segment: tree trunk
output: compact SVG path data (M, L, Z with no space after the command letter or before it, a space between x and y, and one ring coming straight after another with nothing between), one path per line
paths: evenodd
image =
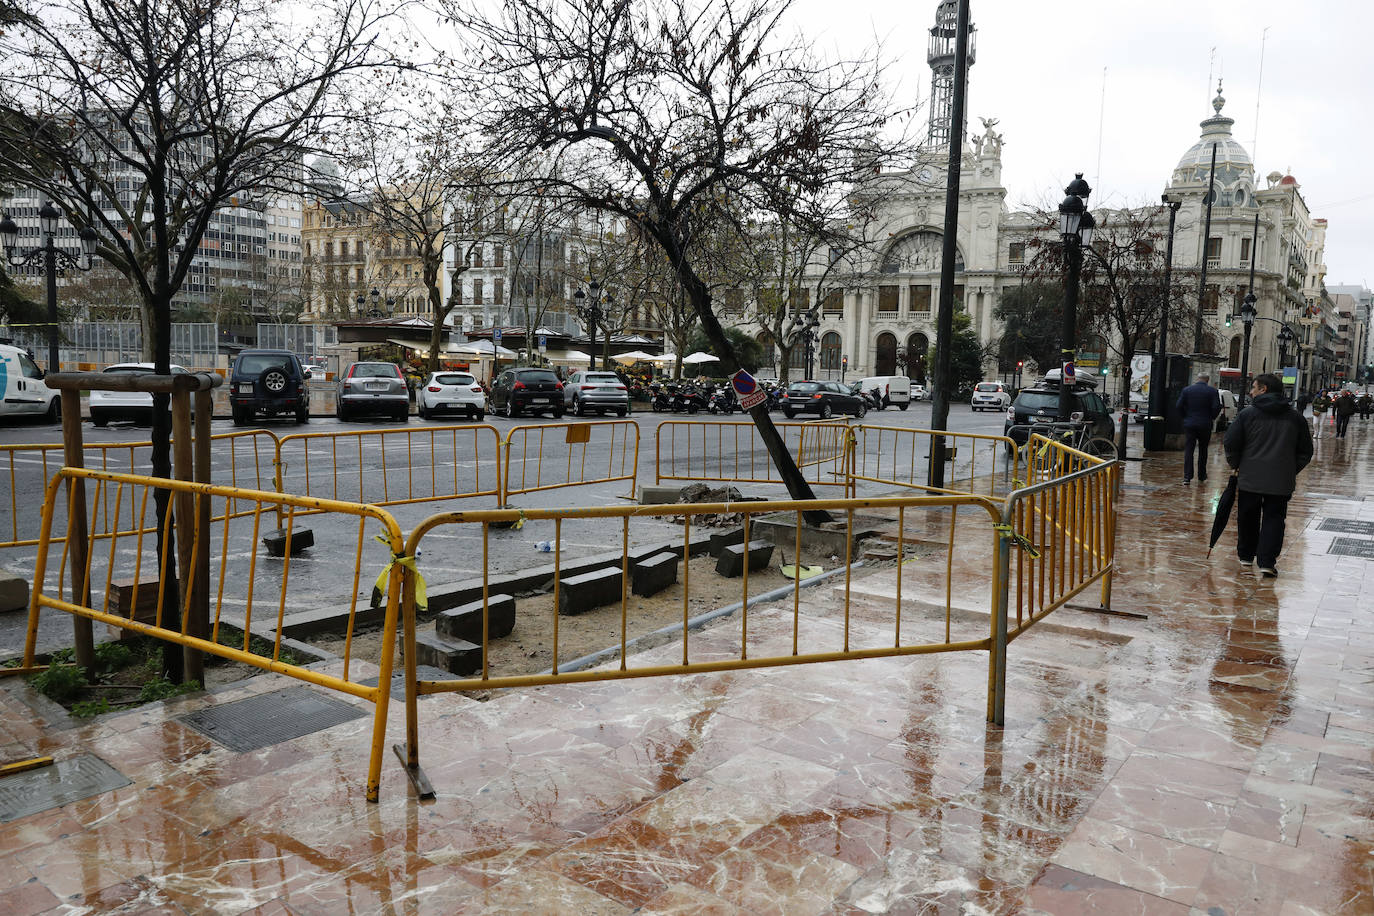
M1125 403L1121 405L1121 420L1116 443L1118 458L1126 459L1130 416L1130 387L1133 375L1130 359L1123 359L1123 366L1122 390Z
M175 527L166 523L171 501L170 491L158 487L154 492L157 533L157 558L159 571L167 570L161 611L163 628L180 631L180 600L177 574ZM172 478L170 396L166 391L152 394L153 402L151 433L151 476L166 479ZM153 303L150 310L154 317L151 337L154 371L158 374L170 374L170 332L171 328L170 295ZM164 644L162 652L162 675L174 684L182 682L184 675L183 652L178 645Z

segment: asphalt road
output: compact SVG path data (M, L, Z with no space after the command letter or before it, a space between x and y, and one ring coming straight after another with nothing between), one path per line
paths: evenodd
M406 425L380 419L341 423L329 415L299 427L289 420L263 422L257 427L283 438L283 481L286 492L362 502L416 500L388 508L404 532L437 512L497 506L495 495L436 500L431 497L495 489L496 457L508 436L513 459L509 486L528 491L511 496L510 505L522 507L625 505L632 492L627 479L558 488L566 480L635 474L638 487L654 485L657 473L769 476L771 465L747 416L660 414L647 411L631 414L630 423L592 424L588 443L570 442L565 424L550 418L486 419L494 431L454 431L454 421L425 421L413 416ZM277 526L271 514L236 519L212 556L224 555L223 574L215 561L213 594L223 581L224 610L235 615L249 605L247 584L254 585L254 615L346 608L352 594L366 602L373 579L387 564L388 549L373 540L381 525L339 516L311 516L295 522L312 530L316 546L291 560L287 599L279 596L283 560L267 558L252 539ZM425 538L420 567L434 586L478 575L484 565L494 575L552 562L538 551L538 542L555 538L555 523L531 520L519 530L483 530L475 525L444 525ZM928 441L907 431L929 426L930 403L915 403L906 412L893 408L867 414L858 432L859 468L886 477L903 473L925 482ZM0 479L13 491L0 501L0 540L38 535L43 486L61 463L59 449L50 452L0 452ZM241 433L218 441L211 457L214 482L271 490L273 441L219 418L211 423L214 434ZM85 424L85 442L109 445L104 460L108 469L147 474L148 466L148 426L119 422L101 430ZM586 518L561 524L563 554L570 558L618 549L626 533L620 522ZM1001 412L973 413L967 404L951 406L950 431L1000 435L1004 423ZM61 442L60 424L27 423L0 427L0 446ZM155 538L149 534L141 547L132 539L120 540L115 575L127 574L141 556L144 577L153 570ZM985 475L1000 454L992 444L976 450L963 443L954 458L949 480L973 469ZM632 544L681 538L677 525L638 519L628 535ZM31 578L36 547L0 548L0 568ZM45 619L43 644L64 644L70 637L69 621ZM20 620L0 621L0 655L14 654ZM784 499L785 489L774 482L740 485L745 494ZM126 494L118 499L123 530L132 529L136 501ZM107 549L92 563L92 582L104 589ZM106 492L98 510L109 516L116 510L115 496ZM891 492L892 487L861 483L860 495ZM661 432L665 451L660 469L655 450ZM817 487L817 495L843 495L838 488ZM639 441L637 465L633 448L635 430ZM1006 472L1000 459L991 470ZM150 500L144 518L154 517Z

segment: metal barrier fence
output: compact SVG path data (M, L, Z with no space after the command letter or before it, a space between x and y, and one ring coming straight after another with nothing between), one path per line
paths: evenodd
M1020 455L1013 440L1005 436L880 426L861 425L852 427L855 440L851 462L854 480L888 484L930 491L941 491L926 484L930 453L939 439L943 439L947 457L944 492L980 493L992 497L999 497L1010 490L1020 478ZM959 458L968 458L962 470Z
M402 553L405 541L393 516L373 506L125 474L65 467L46 486L23 664L11 673L37 672L35 650L40 610L50 608L231 661L278 673L375 703L366 798L377 801L401 586L401 564L392 561ZM298 601L320 586L307 580L293 588L290 542L281 560L258 560L257 546L265 515L270 520L281 510L289 522L295 515L329 513L355 529L350 545L355 567L341 672L334 675L283 660L282 622L292 594ZM66 482L94 488L89 535L92 545L106 504L121 513L126 502L137 514L133 531L118 531L104 539L108 549L88 551L81 569L66 569L73 554L65 546L78 531L59 538L55 518ZM373 660L379 680L374 687L349 677L357 673L352 651L359 585L364 566L389 570L389 585L379 657ZM164 542L176 525L179 557L157 556L158 526L153 496L160 490L171 498L160 534ZM131 565L134 584L127 608L111 609L115 572L128 573ZM139 582L146 570L157 578L157 599L151 615L140 611ZM51 545L62 542L55 595L46 585ZM251 635L261 619L254 611L266 591L269 639ZM386 552L383 556L367 527L370 520L381 524ZM252 512L234 517L222 507L231 502L253 505ZM200 524L207 513L224 520L217 535Z
M278 442L274 488L280 493L387 506L451 499L491 496L502 500L503 486L499 432L487 423L285 435Z
M659 424L655 438L655 483L660 484L666 480L710 481L782 484L776 469L752 421L698 420L667 420ZM782 422L775 424L789 452L796 457L803 476L812 485L844 487L847 493L851 485L848 476L851 447L842 447L844 432L810 434L810 445L803 442L804 430L819 428L848 431L843 421L821 421L812 423Z
M629 482L629 499L635 496L640 440L639 425L631 420L616 420L513 427L502 443L504 453L505 487L501 502L504 506L513 495L598 483Z
M33 511L36 507L21 498L35 494L64 465L63 444L40 444L0 445L0 473L7 473L10 486L8 531L0 527L0 550L38 544L41 514ZM211 436L218 475L223 475L227 461L228 486L264 490L272 488L277 449L277 437L268 430L247 430ZM151 441L122 443L83 443L86 465L95 470L133 474L146 473L151 469ZM92 536L108 537L120 517L105 506L102 528ZM23 477L19 470L27 465L41 474L41 481ZM232 514L243 514L250 510L236 508L231 500L224 509Z

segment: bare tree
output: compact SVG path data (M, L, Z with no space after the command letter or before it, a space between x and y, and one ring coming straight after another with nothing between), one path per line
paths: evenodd
M94 226L99 232L98 255L132 282L142 303L153 362L160 373L169 372L171 308L216 211L279 189L299 187L304 155L332 122L349 117L347 102L334 90L351 74L390 61L376 38L388 24L386 11L369 0L330 0L286 14L271 0L201 0L195 4L160 0L53 0L0 36L0 159L9 165L10 180L46 194L76 226ZM170 477L168 394L154 394L152 473ZM166 491L156 494L160 552L167 504ZM176 609L175 589L168 589L168 608Z
M661 247L728 373L739 367L732 347L714 311L710 288L697 267L695 230L705 221L786 220L801 234L822 231L829 203L855 178L858 160L893 151L903 143L879 140L900 126L880 83L881 68L875 60L830 62L819 59L803 39L785 37L786 0L672 0L654 4L615 0L505 0L494 14L469 10L461 0L442 0L445 10L467 31L469 96L485 103L477 118L496 155L509 160L532 148L544 151L552 164L577 151L585 156L581 169L565 171L548 185L583 207L616 213ZM781 478L795 498L815 498L764 409L758 406L751 413Z

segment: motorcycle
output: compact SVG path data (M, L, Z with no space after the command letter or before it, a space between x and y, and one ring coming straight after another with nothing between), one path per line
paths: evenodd
M740 408L732 388L715 387L708 403L708 408L712 414L722 413L731 414Z
M674 388L667 388L657 383L650 386L652 392L651 409L655 412L674 412Z
M673 398L672 407L673 412L685 412L691 414L695 414L707 405L707 399L694 386L684 385L678 389Z

